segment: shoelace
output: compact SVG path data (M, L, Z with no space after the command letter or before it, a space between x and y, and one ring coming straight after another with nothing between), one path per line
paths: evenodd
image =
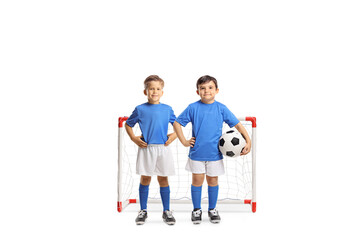
M211 209L213 210L208 211L215 216L219 215L218 214L218 211L215 209Z
M166 213L164 214L166 214L168 218L173 218L172 212L173 214L173 212L168 210L164 212Z
M143 216L146 214L146 211L142 210L138 212L140 213L138 215L142 217Z
M197 210L194 212L194 216L197 217L201 216L201 210Z

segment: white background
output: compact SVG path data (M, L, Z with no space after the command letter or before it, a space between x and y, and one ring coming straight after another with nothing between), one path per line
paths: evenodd
M280 239L333 238L359 239L357 219L360 213L358 137L360 133L358 103L360 99L356 83L360 78L359 68L360 64L360 7L358 1L212 1L94 1L1 1L0 6L0 161L0 203L0 239L34 238L39 239L123 239L125 235L141 239L152 238L223 237L226 232L233 239L263 239L267 237ZM116 212L117 150L117 121L119 116L129 115L135 106L147 101L142 92L144 79L151 74L157 74L165 80L165 92L161 102L171 105L178 115L190 103L198 100L194 83L201 76L207 74L217 77L220 91L216 99L225 104L238 116L256 116L258 121L258 210L256 214L240 212L233 213L223 212L221 225L213 225L206 221L198 227L190 223L189 211L178 211L178 224L171 228L160 222L160 211L156 212L146 225L139 227L134 224L135 210L122 213Z

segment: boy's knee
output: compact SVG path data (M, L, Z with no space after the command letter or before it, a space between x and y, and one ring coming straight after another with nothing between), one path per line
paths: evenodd
M151 181L151 176L141 176L140 183L143 185L149 185Z
M196 187L202 186L204 179L205 174L193 174L192 177L192 185Z
M215 177L206 176L207 182L209 186L217 186L218 184L218 178L217 176Z
M164 176L166 177L158 176L158 178L157 176L160 187L167 187L169 185L168 182L168 177Z

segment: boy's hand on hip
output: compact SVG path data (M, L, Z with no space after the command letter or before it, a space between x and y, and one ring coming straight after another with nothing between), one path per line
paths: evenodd
M190 147L194 147L195 141L195 137L193 137L190 139L185 141L185 143L183 144L185 147L189 147L190 145Z
M141 148L145 148L147 147L147 143L145 142L141 139L143 137L141 136L137 136L132 139L131 140L137 145Z
M171 144L176 138L176 134L175 137L172 135L171 135L167 138L169 139L165 142L165 146L167 146Z

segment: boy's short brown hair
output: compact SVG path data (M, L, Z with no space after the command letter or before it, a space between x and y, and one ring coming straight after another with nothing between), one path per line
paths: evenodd
M163 89L164 85L164 81L157 75L151 75L147 77L144 82L144 88L147 89L150 82L153 81L159 81L161 84Z
M208 75L203 75L205 76L200 77L197 82L196 85L197 90L199 86L200 85L211 81L214 82L214 83L216 87L217 90L218 86L217 81L215 78Z

